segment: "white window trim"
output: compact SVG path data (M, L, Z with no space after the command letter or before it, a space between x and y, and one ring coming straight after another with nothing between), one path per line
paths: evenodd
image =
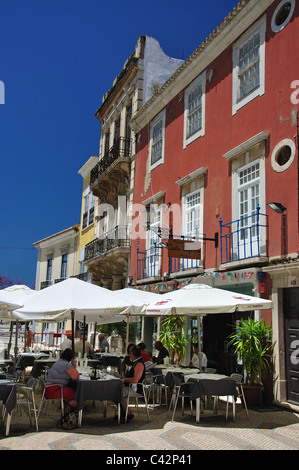
M205 119L206 87L206 70L192 82L185 91L184 100L184 129L183 144L183 148L186 148L187 146L198 138L205 135ZM200 85L201 83L202 89L202 127L195 133L188 137L188 97L193 89Z
M234 44L233 49L233 92L232 115L236 114L238 110L247 104L258 96L264 95L265 91L265 44L266 22L266 14L256 23L252 25L246 33L240 37L238 41ZM260 66L260 86L248 95L241 100L238 102L239 81L238 74L238 52L243 43L247 41L257 30L259 30L260 36L260 50L259 48L260 60L259 64Z
M199 211L200 209L199 217L199 221L200 225L198 229L198 233L200 237L202 236L203 232L203 219L204 197L204 187L202 186L195 190L187 193L183 195L182 200L183 211L182 212L182 232L186 237L187 231L187 197L199 192L200 194L200 198Z
M164 163L164 157L165 137L165 127L166 113L166 109L165 109L160 112L150 124L150 139L149 152L150 170L152 170L158 166ZM155 162L155 163L151 164L152 144L152 135L154 126L160 121L161 119L162 121L162 155L160 159Z

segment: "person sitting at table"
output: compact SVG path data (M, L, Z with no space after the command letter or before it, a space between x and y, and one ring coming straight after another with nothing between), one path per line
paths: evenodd
M146 347L145 343L142 342L137 345L141 352L141 356L144 362L152 361L151 353L146 351Z
M195 343L194 346L194 352L190 364L189 362L189 367L192 367L200 369L200 361L201 363L201 369L204 371L206 369L207 365L207 357L203 352L199 352L199 348L198 343Z
M124 360L122 362L122 369L124 373L128 370L128 368L132 366L132 363L130 357L130 352L132 347L137 345L134 344L136 343L129 343L127 349L127 354L125 356Z
M87 356L87 357L91 357L94 352L93 346L92 346L90 342L86 341L85 340L84 350L85 350L84 354L88 355ZM80 353L83 356L83 340L78 340L80 341L75 342L74 349L75 347L75 353L76 355Z
M109 345L108 341L101 332L98 336L99 346L100 353L101 352L108 352L109 354ZM107 347L107 351L106 349Z
M59 385L63 386L63 398L68 402L70 406L76 408L78 403L74 400L76 389L70 386L72 381L77 381L79 377L79 373L76 368L76 361L73 350L67 347L62 353L60 359L57 360L51 368L47 376L46 381L46 385L57 384L57 387L53 386L46 389L45 397L49 399L53 399L60 398L60 389Z
M120 377L124 380L123 395L123 401L121 418L124 419L126 411L127 405L125 398L129 397L128 396L129 390L129 384L133 383L130 394L143 393L141 384L145 377L145 366L143 361L141 357L141 353L139 348L135 345L130 348L130 359L132 364L125 373L125 375ZM128 422L134 418L134 415L129 408L128 412L127 421Z
M159 351L158 356L153 356L151 360L157 364L164 364L164 359L167 357L169 357L169 353L167 349L164 347L160 341L156 341L155 344L155 349Z
M67 338L60 344L60 348L62 352L63 351L68 348L72 349L72 335L70 334L66 334Z

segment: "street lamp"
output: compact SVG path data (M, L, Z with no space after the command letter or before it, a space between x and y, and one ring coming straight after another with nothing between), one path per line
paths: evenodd
M270 202L266 204L277 213L279 214L283 214L286 209L281 203L277 202Z
M273 210L277 213L282 215L282 240L283 252L283 256L286 256L287 248L286 229L286 213L285 215L286 208L281 203L277 202L270 202L266 204Z

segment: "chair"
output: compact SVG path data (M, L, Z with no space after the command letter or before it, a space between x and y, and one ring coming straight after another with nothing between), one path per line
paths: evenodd
M242 384L242 380L243 378L242 374L234 373L233 373L229 376L234 379L236 383L236 387L238 392L238 397L242 398L244 406L246 411L247 417L249 420L249 415L246 401ZM227 399L226 416L226 420L228 416L228 408L229 402Z
M165 395L165 404L167 407L167 390L166 381L165 377L161 374L157 375L152 375L154 374L150 371L146 371L145 374L145 381L144 379L146 391L148 392L147 397L148 403L152 392L153 396L153 406L155 406L155 396L157 396L157 399L158 403L156 404L162 405L162 392L164 389Z
M46 395L46 391L52 387L56 387L59 386L60 388L60 398L56 398L60 400L61 414L61 418L64 414L64 406L63 391L63 387L62 385L54 384L46 384L43 380L43 390L40 401L38 411L37 419L39 419L40 414L46 402L50 400L55 400L52 398L48 398L44 395Z
M135 406L137 407L138 415L140 415L139 408L139 398L144 399L145 406L147 414L148 421L150 421L149 413L148 408L148 403L147 394L149 389L151 385L146 382L146 379L144 379L141 385L142 385L142 393L135 392L134 389L134 385L137 386L137 384L131 383L129 385L128 395L126 398L127 403L125 417L125 422L127 422L129 403L131 397L136 399L135 400Z
M216 369L212 368L206 368L207 369L203 372L207 373L214 374L218 371Z
M38 380L38 379L34 378L30 378L26 384L18 384L17 391L17 399L16 403L21 415L21 406L28 406L28 412L30 423L32 426L31 411L35 412L34 413L36 431L38 431L37 406L36 405L34 392L34 388Z
M193 383L187 383L181 382L179 378L176 374L172 374L173 383L174 383L173 391L172 395L168 412L169 413L171 409L172 404L173 404L173 408L172 421L173 421L179 397L180 398L182 399L182 415L184 415L184 402L185 398L189 398L190 400L191 415L193 414L193 410L192 401L190 398L190 394L193 386Z

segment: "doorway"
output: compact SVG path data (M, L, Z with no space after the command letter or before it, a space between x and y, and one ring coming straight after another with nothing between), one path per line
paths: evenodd
M285 357L287 393L287 401L297 405L299 405L299 288L289 288L283 290L283 304L284 322L285 344Z

